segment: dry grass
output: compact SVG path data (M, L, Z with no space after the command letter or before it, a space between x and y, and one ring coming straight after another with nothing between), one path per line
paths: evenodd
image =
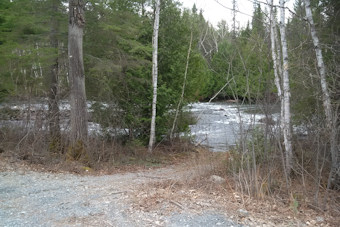
M9 163L19 163L33 169L54 172L59 171L63 171L80 174L84 173L89 174L109 174L121 172L127 172L138 171L144 169L157 168L181 162L189 157L194 150L194 146L186 140L178 140L171 143L163 143L158 145L152 154L147 152L147 148L139 143L131 142L123 145L118 141L110 141L102 139L98 137L90 137L85 149L71 149L66 135L62 135L61 142L57 149L51 149L55 144L49 142L47 131L41 130L29 130L24 127L2 127L0 130L0 158Z
M282 172L280 165L267 166L259 164L256 172L259 188L258 194L254 195L242 189L248 179L244 172L235 172L233 167L235 160L231 153L212 153L201 147L195 147L187 141L175 141L158 145L153 154L149 154L146 148L136 143L132 143L124 145L116 142L110 142L95 138L91 138L86 151L89 158L86 162L79 160L68 160L65 156L68 145L64 141L59 153L52 153L48 151L49 143L45 132L41 130L31 131L20 130L13 128L0 128L0 171L8 169L16 169L59 172L63 171L81 174L109 174L123 172L139 171L173 165L176 171L171 173L176 175L164 180L160 179L142 187L134 196L135 208L148 212L155 210L167 213L185 210L198 213L203 211L216 210L227 214L237 221L253 226L259 225L276 226L337 226L340 221L340 196L338 191L329 191L325 202L325 182L320 182L317 202L315 198L315 182L313 170L313 157L303 154L304 160L297 158L299 164L292 179L292 186L289 193L287 192ZM218 175L226 180L221 184L215 183L208 178L213 175ZM249 212L249 216L244 217L237 211L242 208ZM298 153L296 157L301 157L302 153Z
M303 198L298 196L302 188L297 182L293 182L292 190L292 194L288 195L283 191L277 191L273 193L264 194L260 197L256 198L240 193L237 187L237 181L231 176L227 174L226 165L228 158L228 154L224 153L213 153L205 151L204 149L198 148L196 152L191 158L187 160L185 165L187 169L181 172L184 175L178 179L158 181L154 183L141 186L141 189L136 192L133 199L135 208L145 212L159 212L163 214L167 214L184 211L188 212L199 213L210 211L216 211L224 213L235 221L244 224L252 226L336 226L340 223L339 212L339 193L335 192L330 193L327 209L323 210L313 206L306 194ZM214 183L209 179L211 175L219 175L226 180L222 183ZM309 196L313 196L313 182L309 182L304 191L309 191ZM244 216L240 214L239 209L243 209L249 212L249 216ZM187 177L188 170L192 172L191 177Z

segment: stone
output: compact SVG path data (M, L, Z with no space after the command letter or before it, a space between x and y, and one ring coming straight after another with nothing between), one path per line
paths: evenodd
M213 176L210 176L209 180L215 183L221 184L225 182L225 179L221 177L216 175L211 175Z
M324 222L324 218L320 216L318 216L317 215L316 220L318 223Z
M246 217L250 214L249 213L248 211L243 209L239 209L238 212L239 216L242 217Z

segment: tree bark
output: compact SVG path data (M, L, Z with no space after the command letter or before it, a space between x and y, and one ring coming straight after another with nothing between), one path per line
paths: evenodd
M69 0L69 13L68 48L69 70L70 91L71 119L71 134L70 139L73 144L81 142L81 143L85 143L87 140L88 129L87 114L86 98L85 87L85 77L83 59L83 29L85 25L84 10L85 4L83 0Z
M291 140L292 140L291 126L290 99L290 93L289 76L288 67L289 69L288 55L288 51L286 38L285 23L285 10L284 6L285 2L284 0L280 0L281 19L280 23L281 45L282 49L283 71L282 69L283 83L283 99L284 117L283 122L284 120L284 126L283 130L284 134L285 153L286 165L286 172L287 176L290 176L293 165L293 159L292 144Z
M153 48L152 69L152 77L153 91L152 112L150 135L148 151L152 152L154 144L155 144L155 136L156 116L157 96L157 89L158 69L158 38L159 24L160 4L160 0L156 0L154 25L152 42Z
M331 172L328 184L331 186L340 185L340 167L339 152L340 152L337 148L336 131L336 125L333 121L333 116L330 95L329 96L328 86L326 78L326 68L323 60L323 56L316 30L314 22L310 5L310 0L304 0L305 6L306 16L310 26L310 30L313 42L318 68L320 79L321 86L323 97L322 99L326 118L326 124L327 128L330 133L330 150L332 161L331 168Z
M60 130L60 120L59 103L58 90L59 70L59 66L58 62L59 58L58 53L58 36L57 38L59 28L59 24L56 15L58 12L58 4L61 2L57 0L52 0L51 11L52 12L51 19L50 43L50 44L53 49L54 56L53 63L50 70L50 80L49 101L48 106L49 110L48 115L49 124L50 144L50 148L52 152L58 151L60 144L61 137Z
M276 21L274 16L273 5L273 0L271 0L271 25L270 29L271 47L273 63L274 74L275 78L275 84L277 88L278 92L278 96L281 102L282 102L282 97L281 78L280 80L281 74L279 70L279 66L278 59L276 51L277 47L276 49L275 35L278 35L275 33L276 25ZM282 118L283 118L282 114L281 117Z
M284 104L282 88L282 69L281 58L280 43L278 42L278 38L276 30L276 19L274 13L274 11L273 0L271 0L270 17L270 23L271 21L270 28L271 47L273 63L274 75L274 81L278 91L278 97L280 101L280 123L279 121L280 129L278 135L279 141L281 138L281 133L284 129L285 128L284 113ZM286 163L284 156L282 160L286 181L288 186L289 184L289 177L287 174L285 163Z

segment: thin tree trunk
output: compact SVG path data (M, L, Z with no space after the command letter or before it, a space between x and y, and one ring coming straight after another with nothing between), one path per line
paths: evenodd
M281 56L282 56L281 51L281 45L279 41L278 34L277 35L276 20L275 22L274 21L275 25L273 32L275 41L275 45L277 53L276 55L277 59L278 74L280 78L281 94L281 99L280 112L280 125L282 132L285 127L284 124L285 121L283 120L284 118L284 108L283 95L282 86L283 70ZM282 136L278 137L281 138L281 137Z
M340 173L336 174L340 169L339 150L337 150L336 131L336 127L333 121L333 116L330 95L329 96L328 85L326 79L326 68L323 59L322 51L320 45L319 39L317 35L310 5L310 0L304 0L305 4L306 17L310 25L310 29L316 55L316 57L320 79L323 97L323 103L326 119L326 125L330 133L330 144L332 163L331 168L331 172L328 184L335 184L340 183Z
M282 96L281 79L280 77L282 76L281 71L279 68L280 66L278 62L278 57L276 53L276 49L279 49L279 47L276 47L275 36L277 36L277 33L275 32L276 28L276 20L274 15L273 6L273 0L271 0L271 28L270 32L271 42L271 49L272 53L273 65L275 80L275 84L277 88L278 92L278 96L280 100L281 103L282 101ZM281 122L283 118L283 117L282 113L281 116Z
M182 103L184 96L185 89L187 77L187 73L189 64L190 55L191 51L192 43L193 34L191 30L190 41L187 56L184 77L182 88L181 96L177 106L175 116L172 127L170 134L170 137L172 140L174 131L176 125L179 111L180 107L180 106Z
M278 92L278 97L280 101L280 123L279 121L280 128L278 136L279 145L280 144L281 136L281 131L283 131L285 127L284 114L284 104L282 88L282 69L280 45L277 33L276 23L276 19L274 13L274 11L273 0L271 2L271 29L270 33L271 39L271 45L273 64L274 73L275 79L274 79ZM284 157L283 157L282 161L285 174L285 177L286 181L288 187L289 185L289 177L287 174Z
M58 11L58 3L61 2L57 0L53 0L51 8L52 15L51 16L51 27L50 40L50 44L53 49L54 55L53 63L50 70L50 82L49 101L48 106L49 110L48 115L49 124L50 144L51 151L54 152L58 151L60 143L61 136L60 131L60 118L58 94L58 80L59 76L58 53L58 37L57 39L59 23L56 15Z
M73 144L78 143L85 143L87 139L88 130L87 115L86 96L85 89L85 77L83 59L83 29L85 24L84 11L85 4L83 0L69 0L69 23L68 46L69 70L69 77L71 88L70 94L71 116L71 140Z
M156 4L154 24L153 37L152 41L153 49L152 70L153 93L152 110L152 115L151 124L150 135L148 151L152 152L155 141L156 112L157 98L157 88L158 68L158 38L159 24L160 4L160 0L156 0Z
M287 176L290 176L293 164L292 141L291 124L290 119L291 121L290 106L290 93L289 76L288 67L289 69L288 55L285 26L285 10L284 6L285 2L284 0L280 0L281 16L280 26L281 42L282 51L283 69L283 99L284 117L283 122L284 120L284 137L286 165L286 172Z

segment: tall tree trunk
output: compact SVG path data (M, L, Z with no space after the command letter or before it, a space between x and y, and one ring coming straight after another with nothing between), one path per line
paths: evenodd
M276 48L275 36L277 35L275 31L276 29L276 20L274 15L273 6L273 0L271 0L271 10L270 8L271 24L270 29L271 47L273 63L274 74L275 78L275 84L277 88L278 92L278 96L281 102L282 102L282 96L281 79L280 77L282 76L279 69L280 66L278 62L278 57L276 52L277 46ZM283 117L281 113L281 115L281 120Z
M282 86L283 70L281 56L282 56L281 51L281 44L280 44L277 32L276 26L276 22L275 21L275 25L273 33L274 33L275 45L277 53L276 54L277 60L278 74L280 79L281 93L281 99L280 124L281 130L283 130L285 126L284 125L284 108L283 95Z
M78 143L85 143L87 139L88 130L87 113L86 98L85 87L85 77L83 59L83 29L85 24L84 11L85 4L83 0L69 0L69 19L68 48L69 70L69 79L71 87L70 89L71 121L71 140L73 144Z
M282 133L281 135L281 130L284 130L285 126L284 116L284 104L282 88L282 70L280 45L278 41L278 38L276 30L276 19L274 13L274 11L273 0L271 0L270 17L271 22L270 27L271 48L272 54L273 63L274 75L274 81L278 91L278 97L280 101L280 128L278 136L279 140L280 140ZM284 157L282 160L285 173L286 181L288 186L289 181L286 169Z
M310 25L310 30L314 46L320 79L323 97L323 103L326 119L326 125L328 130L330 134L330 151L332 160L331 169L331 173L329 179L328 186L333 186L338 185L340 188L340 167L339 152L340 152L337 148L336 129L336 125L333 121L333 116L330 95L329 96L328 86L326 78L326 68L323 60L323 56L318 36L317 35L315 26L310 5L310 0L304 0L305 4L306 17Z
M153 48L152 69L152 77L153 91L152 112L150 135L148 151L151 152L155 143L155 136L156 116L157 95L157 88L158 68L158 38L159 24L160 4L160 0L156 0L154 25L152 42Z
M285 156L286 160L286 172L287 176L290 176L293 164L292 141L291 143L292 137L291 127L290 98L290 93L289 76L288 67L289 69L288 55L288 51L286 38L285 23L285 7L284 9L285 0L280 0L281 19L280 22L281 45L282 49L283 71L282 70L283 82L283 97L284 119L282 119L284 122L284 130L283 128L284 136L285 152L286 152Z
M180 107L183 101L186 84L187 76L187 71L188 71L190 55L191 51L193 35L193 34L192 30L190 36L190 41L187 55L185 71L184 76L182 88L181 96L177 106L175 115L172 127L170 134L170 137L172 140L173 136L174 130L176 126L177 122L178 115Z
M50 148L52 152L57 152L59 149L61 137L60 130L60 118L58 94L58 84L59 72L58 57L59 59L58 52L58 33L59 27L58 18L55 16L58 12L58 6L61 2L58 0L52 0L51 11L51 23L50 40L50 44L53 49L54 55L53 63L50 70L50 84L48 112L49 127L50 141Z

